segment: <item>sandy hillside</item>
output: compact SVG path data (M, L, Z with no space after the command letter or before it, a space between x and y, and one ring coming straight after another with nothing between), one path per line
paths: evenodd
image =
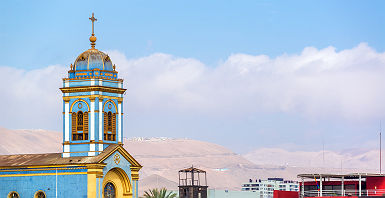
M150 188L161 187L166 187L172 190L176 190L178 181L178 170L193 166L207 171L207 177L209 188L240 190L241 184L251 179L265 178L270 177L282 177L288 179L296 179L296 175L300 173L316 173L365 172L364 168L368 168L375 167L378 155L373 151L351 154L342 154L329 151L325 153L325 164L320 163L322 160L322 153L318 152L290 152L280 149L259 149L251 152L243 156L235 153L224 147L216 144L201 141L185 139L151 138L124 139L124 146L128 152L134 156L144 167L140 172L140 193ZM61 140L62 133L42 130L12 130L0 128L0 154L42 153L61 152ZM348 156L347 160L343 162L343 170L339 165L343 156ZM369 170L370 173L376 170ZM359 169L353 167L360 167Z

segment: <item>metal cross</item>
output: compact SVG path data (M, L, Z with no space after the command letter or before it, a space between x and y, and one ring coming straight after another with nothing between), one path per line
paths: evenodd
M94 13L92 13L92 17L90 18L89 18L92 22L92 35L94 35L94 21L98 21L97 20L94 16Z

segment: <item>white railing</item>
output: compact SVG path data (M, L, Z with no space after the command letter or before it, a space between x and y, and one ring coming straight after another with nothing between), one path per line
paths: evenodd
M321 192L317 190L307 190L309 191L304 191L304 197L317 197L334 196L360 196L360 194L359 190L343 190L345 191L339 190L322 190L322 196L321 196ZM374 196L385 195L385 189L370 189L366 190L361 190L361 196Z

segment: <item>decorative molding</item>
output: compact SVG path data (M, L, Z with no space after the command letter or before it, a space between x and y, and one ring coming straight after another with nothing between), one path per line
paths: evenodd
M5 170L0 170L0 172L15 172L32 171L44 171L61 170L72 170L87 169L86 167L77 167L73 168L44 168L36 169L38 168L32 169L34 168L30 169L21 169Z
M91 102L95 102L96 96L95 95L91 95L89 98Z
M105 106L108 102L112 102L115 108L117 114L118 110L118 109L115 102L111 99L107 99L109 100L105 101L103 106L102 110L104 113Z
M101 165L99 164L96 163L92 164L68 164L52 165L41 165L19 166L6 166L0 167L0 170L7 169L24 168L50 168L67 167L82 167L88 165L86 166L91 165Z
M115 144L117 143L111 143L100 141L97 141L93 142L82 142L74 143L76 142L66 143L61 143L64 145L73 145L88 144L109 144L107 145ZM83 151L86 152L88 151ZM103 151L98 151L101 152ZM80 139L79 141L81 141Z
M87 98L88 98L92 96L99 97L101 97L111 99L118 99L123 97L106 96L104 95L82 95L80 96L63 96L63 100L64 98L69 99L75 99L82 98L80 99Z
M86 172L68 172L66 173L43 173L27 174L14 174L0 175L0 177L16 177L33 176L44 176L61 175L84 175L88 173Z
M115 79L110 77L98 76L86 76L84 77L67 78L62 78L62 80L82 80L97 79L101 79L114 81L123 82L123 79Z
M105 72L113 73L117 74L118 73L117 71L105 70L101 70L97 68L90 70L72 70L68 71L68 73L83 72L90 72L94 71Z
M132 181L133 180L139 180L139 169L140 171L141 167L130 166L131 172Z
M63 154L66 153L82 153L95 152L93 153L99 152L103 152L101 151L79 151L75 152L63 152Z
M71 105L71 106L69 110L70 113L72 113L72 109L76 102L77 103L79 101L80 101L84 102L87 106L87 111L90 111L90 108L88 103L86 103L88 102L83 99L78 97L75 97L80 99L75 100ZM64 96L63 99L65 98Z
M59 89L63 92L61 93L69 93L84 92L99 91L113 93L124 94L126 90L127 89L102 86L94 85L96 86L90 86L66 87L61 88Z
M109 154L105 155L106 156L99 160L99 163L101 163L106 159L112 154L117 151L131 164L130 168L133 167L139 168L136 170L140 170L142 167L139 162L134 159L120 144L119 146L109 152Z

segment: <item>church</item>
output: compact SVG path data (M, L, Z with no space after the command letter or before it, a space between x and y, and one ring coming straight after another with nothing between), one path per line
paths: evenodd
M115 66L108 55L95 48L96 38L94 32L94 23L97 19L92 15L91 19L92 25L92 33L90 38L91 48L80 54L70 66L67 78L63 78L63 87L59 89L63 92L63 153L4 155L0 156L0 197L15 198L44 198L48 197L73 198L138 198L138 187L139 171L142 167L123 147L123 94L127 91L123 87L123 79L119 79Z

